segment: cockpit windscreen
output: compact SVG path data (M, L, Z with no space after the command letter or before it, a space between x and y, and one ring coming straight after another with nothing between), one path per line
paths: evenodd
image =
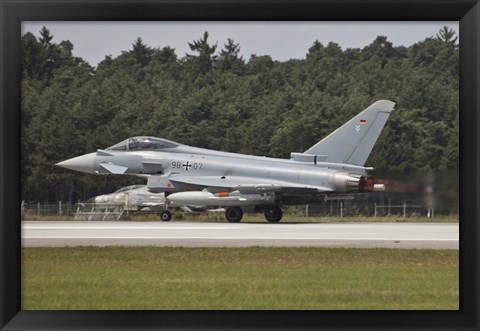
M146 185L138 184L137 185L133 185L121 188L113 193L118 193L130 191L145 187L146 187Z
M136 150L161 150L169 148L174 148L180 146L177 143L163 139L150 137L133 137L112 146L107 149L110 150L121 150L125 151L127 150L131 151Z

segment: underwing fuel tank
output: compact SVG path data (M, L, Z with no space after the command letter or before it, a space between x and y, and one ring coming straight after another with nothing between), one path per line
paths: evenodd
M206 191L189 191L187 192L171 193L166 199L168 203L172 203L178 205L192 205L215 206L242 206L258 204L268 204L274 202L274 194L242 194L238 191L213 193Z

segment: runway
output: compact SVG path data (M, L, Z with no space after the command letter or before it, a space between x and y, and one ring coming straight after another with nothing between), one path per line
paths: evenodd
M23 221L22 226L22 246L27 247L54 246L105 246L112 245L210 247L214 246L233 247L264 246L305 246L328 247L387 248L459 249L459 223L279 223L275 224L265 223L229 223L207 222L120 222L62 221Z

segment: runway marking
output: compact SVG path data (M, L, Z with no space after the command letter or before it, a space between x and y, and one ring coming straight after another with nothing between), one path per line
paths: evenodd
M194 246L266 246L277 245L311 246L374 247L385 246L397 248L413 247L411 248L458 249L459 243L459 224L369 223L339 223L335 224L321 223L266 224L248 223L240 224L218 223L171 223L153 222L149 223L85 222L22 222L22 245L27 246L88 245L147 245L174 246L179 245L187 247Z
M67 229L82 230L118 230L116 229L123 230L140 230L144 229L147 230L155 230L159 229L166 230L218 230L241 229L246 229L249 227L186 227L170 227L166 226L166 227L161 226L153 227L152 226L146 227L131 227L127 226L121 227L114 226L108 227L99 227L95 226L87 227L71 227L67 226L61 227L63 226L53 227L44 227L42 226L38 227L26 226L22 229L27 230L63 230Z
M190 239L197 240L195 239L218 240L228 239L231 240L281 240L315 240L317 241L322 240L346 240L375 241L437 241L441 242L446 241L460 241L457 239L441 239L403 238L358 238L354 237L346 238L307 238L309 237L301 238L273 237L244 237L240 238L222 237L85 237L65 236L59 237L29 236L25 236L21 239L123 239L130 239L134 240L141 239L170 239L174 240L185 239Z

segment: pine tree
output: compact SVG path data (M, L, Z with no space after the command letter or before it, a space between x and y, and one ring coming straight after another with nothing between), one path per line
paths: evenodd
M456 34L454 30L445 26L435 35L438 40L448 44L454 47L454 48L458 48L458 44L456 43L458 39L459 38L454 35Z
M205 31L202 39L197 40L192 43L188 43L190 49L199 54L197 55L187 54L186 56L188 60L193 61L197 65L197 69L203 74L210 71L218 57L214 54L218 45L209 45L208 40L209 32Z

